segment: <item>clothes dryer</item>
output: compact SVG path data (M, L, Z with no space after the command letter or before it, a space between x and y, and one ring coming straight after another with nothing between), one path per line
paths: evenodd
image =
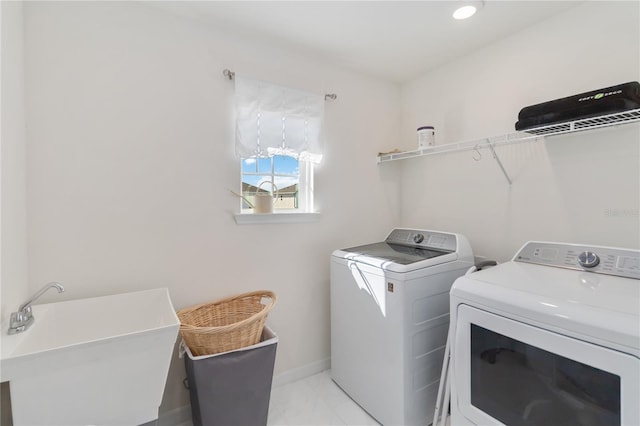
M640 425L640 251L616 248L530 241L509 262L458 278L451 289L451 425L507 425L512 426L583 425Z
M399 228L392 231L384 241L335 251L331 257L331 374L333 379L350 397L379 422L385 425L425 425L430 423L433 415L449 321L449 290L454 280L475 264L472 251L467 239L459 234L425 230Z

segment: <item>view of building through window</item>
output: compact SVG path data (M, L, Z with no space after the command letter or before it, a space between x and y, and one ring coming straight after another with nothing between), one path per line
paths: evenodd
M241 168L242 196L247 200L252 203L257 192L264 193L273 193L277 195L273 205L274 210L281 210L306 211L307 203L306 197L307 185L304 172L301 180L300 167L311 167L305 163L301 163L295 158L288 156L276 155L271 157L257 157L245 158L241 160ZM251 207L246 201L242 199L242 209L250 209Z

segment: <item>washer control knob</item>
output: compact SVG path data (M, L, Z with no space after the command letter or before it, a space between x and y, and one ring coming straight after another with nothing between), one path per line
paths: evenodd
M413 236L413 239L414 243L419 244L423 242L424 240L424 235L419 233Z
M594 253L590 251L584 251L578 255L578 261L579 265L585 268L592 268L598 265L600 261L599 257Z

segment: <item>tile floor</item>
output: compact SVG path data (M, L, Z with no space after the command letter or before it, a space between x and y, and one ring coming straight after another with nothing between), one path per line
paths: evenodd
M279 386L272 389L269 409L268 426L333 426L337 425L360 426L379 426L379 423L370 416L338 387L331 379L329 370L323 372L298 381ZM192 426L191 420L178 426ZM448 418L445 426L450 426Z
M319 425L317 426L352 425L375 426L379 424L343 392L331 379L329 370L298 381L283 385L272 389L268 421L268 426Z

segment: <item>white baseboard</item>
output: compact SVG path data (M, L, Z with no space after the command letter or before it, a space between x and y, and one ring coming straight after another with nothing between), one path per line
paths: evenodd
M286 371L274 376L272 384L272 387L276 387L300 380L305 378L322 372L330 368L330 357L326 359L314 362L295 369ZM160 414L157 422L157 426L179 426L191 424L191 405L186 405Z
M326 358L294 369L283 372L274 376L273 380L272 387L277 387L317 374L329 369L331 364L330 358Z

